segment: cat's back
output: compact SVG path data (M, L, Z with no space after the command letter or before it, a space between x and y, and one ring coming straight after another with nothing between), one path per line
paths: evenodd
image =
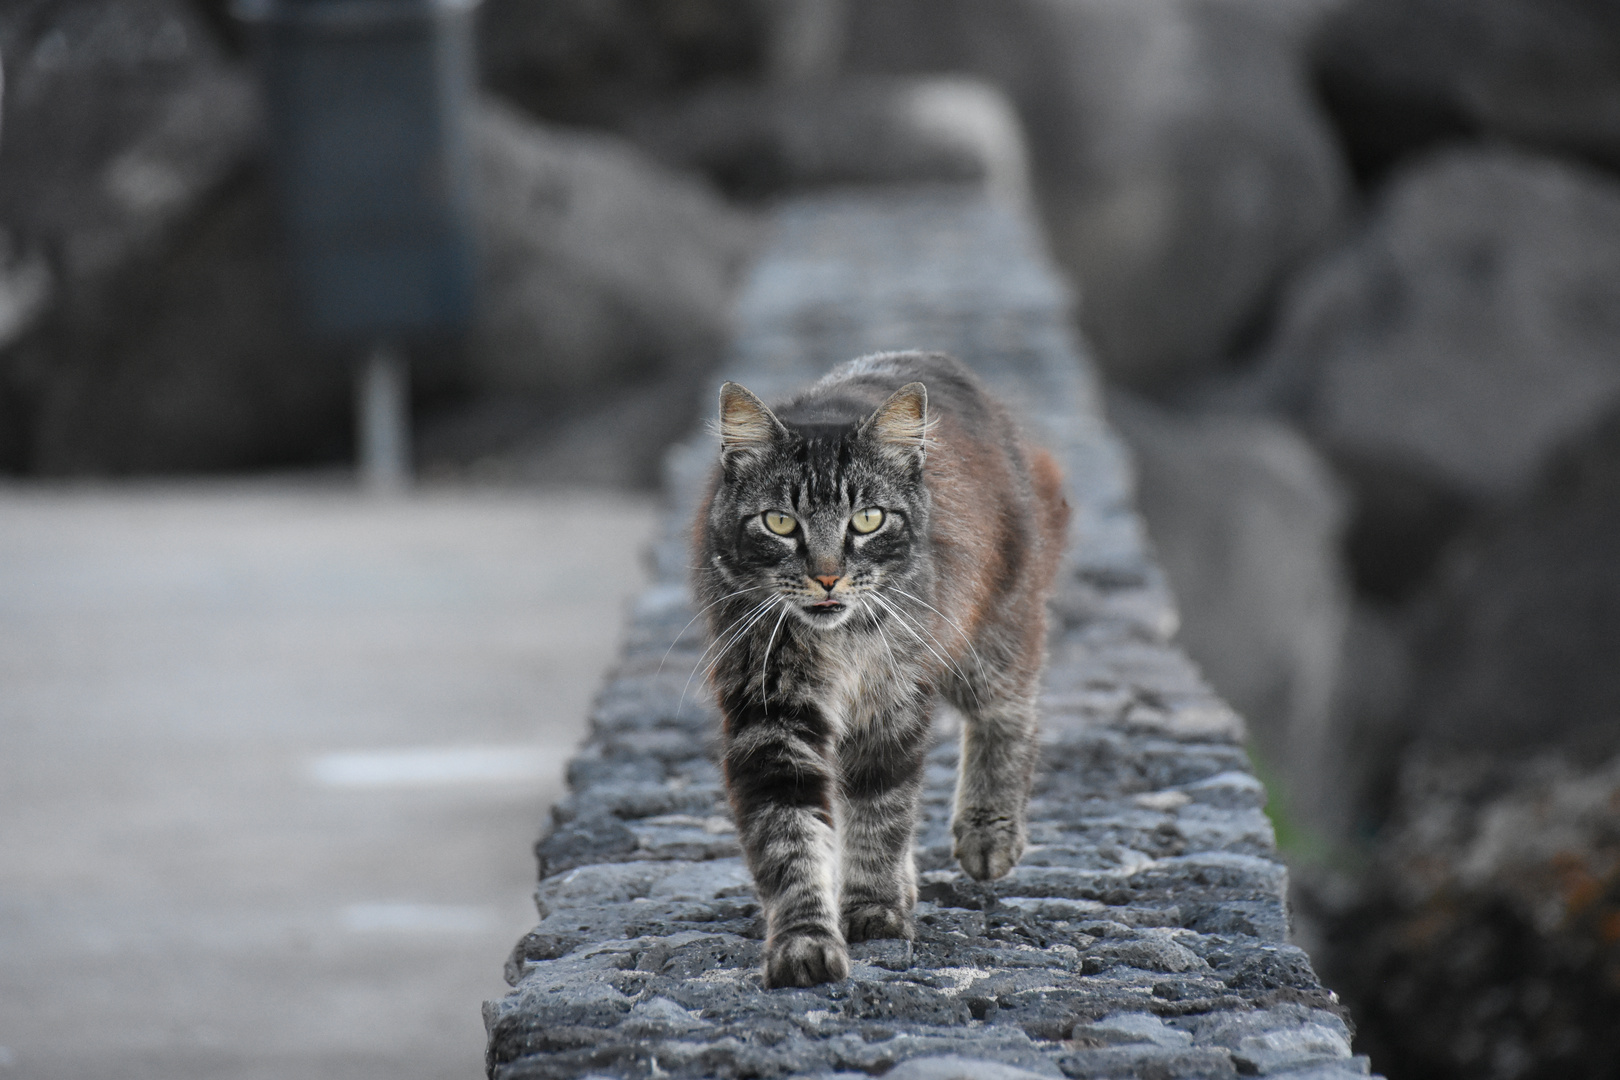
M966 365L948 354L910 351L873 354L843 363L788 402L778 412L785 422L804 424L856 422L868 415L902 385L918 381L926 387L930 421L964 426L964 435L976 431L984 433L1011 431L1010 419Z

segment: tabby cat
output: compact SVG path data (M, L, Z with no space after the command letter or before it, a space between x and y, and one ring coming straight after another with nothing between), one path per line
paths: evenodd
M724 772L743 848L768 923L763 976L768 987L805 986L846 977L848 943L874 938L911 938L917 889L912 844L933 701L941 694L965 716L953 824L955 858L978 880L1004 876L1023 854L1029 785L1036 754L1036 696L1044 649L1045 603L1064 545L1068 511L1057 466L1046 452L1025 447L1013 421L963 364L945 355L909 352L872 355L845 364L773 412L742 386L727 382L720 391L720 463L696 524L697 590L713 635L711 679L724 719Z

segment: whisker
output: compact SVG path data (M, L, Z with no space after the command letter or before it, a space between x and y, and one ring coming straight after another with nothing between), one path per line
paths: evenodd
M873 620L873 627L879 636L891 658L891 664L896 672L900 671L900 666L887 636L883 629L880 621L875 618Z
M907 597L931 610L959 633L973 657L982 677L988 681L988 675L982 658L974 646L970 635L962 625L945 614L928 602L892 584L884 586L901 595Z
M684 709L684 700L693 679L700 668L704 668L704 661L716 647L720 646L720 652L715 655L714 664L718 662L725 653L759 618L768 611L773 598L768 598L752 608L729 627L715 638L699 657L688 677L676 713L678 717ZM706 676L713 669L713 663L705 671Z
M782 612L770 635L762 662L761 675L761 702L766 716L768 716L768 698L766 692L766 682L768 675L768 665L770 653L774 643L774 639L789 611L788 605L784 602L782 606Z
M874 591L871 596L889 610L923 647L933 654L947 670L957 675L964 683L968 682L965 673L948 659L924 638L917 627L912 625L912 621L905 616L893 602Z
M663 667L674 647L681 637L707 610L724 601L748 592L770 587L766 585L759 585L736 590L707 604L696 613L692 618L675 636L660 662L658 673L662 673Z

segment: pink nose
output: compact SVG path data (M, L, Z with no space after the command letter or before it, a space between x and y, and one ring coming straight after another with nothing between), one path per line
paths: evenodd
M840 575L815 575L814 579L823 585L829 591L836 585L840 578Z

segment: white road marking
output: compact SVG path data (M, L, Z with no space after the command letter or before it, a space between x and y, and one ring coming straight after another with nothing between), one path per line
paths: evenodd
M431 788L464 785L531 783L561 780L569 749L547 750L532 746L463 745L326 753L308 762L307 778L318 786L343 789Z

